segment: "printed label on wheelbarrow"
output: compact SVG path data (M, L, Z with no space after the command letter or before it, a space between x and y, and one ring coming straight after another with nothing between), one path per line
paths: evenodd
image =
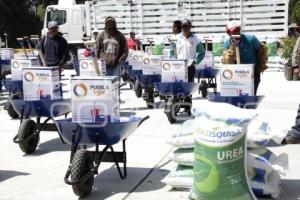
M22 68L29 67L31 67L32 64L31 59L13 59L11 62L11 66L12 80L22 80Z
M24 100L36 100L47 99L51 100L60 99L62 98L61 94L59 76L59 68L57 67L34 67L28 68L30 67L26 68L23 68L23 84Z
M79 62L80 76L97 76L95 69L95 64L93 59L81 59ZM106 73L106 62L103 60L99 60L97 61L98 66L97 66L99 70L101 75L105 75Z
M129 64L132 65L132 69L135 70L142 70L143 64L143 59L144 53L141 51L129 51L128 60Z
M187 82L187 64L185 60L163 60L162 63L162 82L173 82L180 81Z
M105 120L105 116L110 116L111 119L118 118L120 110L119 105L119 92L118 81L117 77L113 76L99 77L80 77L82 76L72 78L71 83L72 96L71 94L72 102L72 122L90 123L94 123L101 122Z
M197 65L196 64L196 69L200 69L213 68L214 66L214 57L212 52L211 51L207 51L205 54L205 55L202 61Z
M160 74L161 74L161 68L162 56L158 55L144 55L143 58L143 74L147 75Z
M12 48L0 48L0 58L3 60L9 60L13 58L14 57L14 53Z
M251 64L245 64L241 65L223 65L221 69L221 93L220 91L221 96L253 96L254 94L254 89L253 82L254 84L253 71L253 65Z
M195 158L194 165L194 173L193 188L190 197L191 199L216 200L253 200L255 198L248 184L245 166L245 152L246 150L245 145L246 139L245 128L243 124L231 124L228 122L223 121L208 120L204 118L197 119L194 124L200 124L195 126L195 147L194 154Z

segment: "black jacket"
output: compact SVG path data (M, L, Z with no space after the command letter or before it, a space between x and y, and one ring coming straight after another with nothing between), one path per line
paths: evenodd
M69 59L70 61L70 57L68 49L68 45L67 41L63 38L61 33L58 34L58 35L52 38L48 35L43 37L40 42L38 46L39 49L41 49L44 55L47 65L48 66L61 66L65 64Z

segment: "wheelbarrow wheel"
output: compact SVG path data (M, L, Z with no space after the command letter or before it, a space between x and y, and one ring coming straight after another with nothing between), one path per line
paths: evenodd
M134 88L136 96L139 98L142 96L142 87L136 79L135 83L135 87Z
M78 180L80 179L92 170L93 166L93 160L91 155L87 150L83 149L77 151L74 155L71 165L71 180ZM91 175L85 182L81 182L72 186L73 191L78 197L83 198L87 196L91 193L93 184L94 182L94 175Z
M14 109L12 105L11 100L17 99L18 97L18 95L14 94L12 95L11 95L7 101L6 106L7 107L5 107L9 116L13 119L17 119L19 116L18 114Z
M206 81L204 80L202 80L199 87L199 91L201 91L201 94L203 98L206 98L208 93L208 85Z
M145 92L143 97L147 104L147 106L149 109L153 109L154 107L154 88L152 87L147 86L146 88L145 86Z
M32 153L36 150L39 140L39 135L37 135L33 136L36 130L36 124L33 120L29 119L24 119L21 124L18 131L19 146L22 151L27 154L31 154ZM29 137L31 138L28 138Z
M176 122L175 116L173 116L173 114L176 115L177 113L174 103L174 100L171 98L169 98L169 99L166 106L166 112L165 112L167 116L168 120L171 124Z

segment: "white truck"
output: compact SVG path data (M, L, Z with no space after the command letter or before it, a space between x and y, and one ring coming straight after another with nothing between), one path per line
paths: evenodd
M93 33L98 32L104 29L104 21L107 16L115 17L120 31L127 35L131 31L136 31L137 37L147 44L147 38L151 36L155 40L162 41L172 34L172 24L174 20L188 18L192 20L193 26L192 31L201 37L209 37L212 41L217 41L226 36L225 30L225 26L229 19L233 19L241 21L243 33L255 34L261 39L265 40L283 37L288 34L288 0L190 0L99 0L87 1L83 4L79 5L75 3L75 0L59 0L58 5L51 5L47 7L42 34L46 34L48 22L54 20L58 22L60 30L64 35L70 45L77 46L82 44L82 36L90 37L93 41Z

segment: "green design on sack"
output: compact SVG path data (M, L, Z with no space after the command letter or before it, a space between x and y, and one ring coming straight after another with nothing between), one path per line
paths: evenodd
M194 169L194 175L195 173L196 177L205 177L205 179L203 180L198 180L196 179L194 184L200 191L206 193L210 193L214 191L217 187L219 183L219 174L215 165L206 158L204 156L198 155L194 158L196 158L197 163L199 166L199 168L197 167L195 171ZM198 169L202 169L198 171L197 169Z

